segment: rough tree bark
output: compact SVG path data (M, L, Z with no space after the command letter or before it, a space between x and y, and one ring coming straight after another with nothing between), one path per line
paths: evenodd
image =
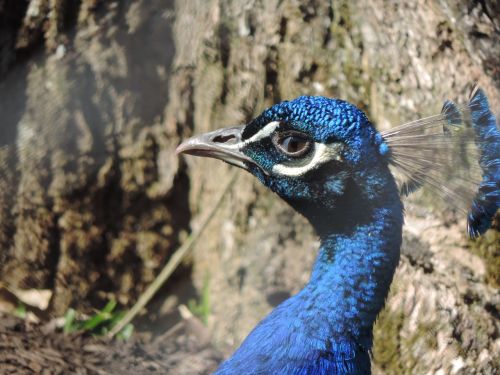
M61 314L70 306L107 298L110 292L125 304L152 280L172 249L178 245L178 232L187 229L190 214L187 202L187 176L176 167L178 163L171 151L180 138L168 135L161 122L168 97L168 77L175 51L172 38L173 1L108 2L83 1L76 10L74 1L56 2L60 7L46 1L30 2L17 34L18 58L26 63L6 74L0 92L2 107L2 143L17 146L4 148L5 163L0 164L8 174L2 181L8 189L1 192L2 212L2 279L15 286L53 288L55 292L52 307L54 313ZM38 24L44 25L45 50L36 49ZM75 28L63 29L63 21L76 23Z
M125 304L144 288L180 241L178 233L196 227L212 203L214 193L222 189L230 168L215 161L191 159L179 163L172 151L181 138L219 127L243 123L272 103L304 94L340 97L357 104L381 129L439 111L444 98L466 98L469 83L476 81L487 91L495 108L499 108L500 11L496 2L419 0L409 3L382 1L253 1L231 0L149 1L47 1L31 1L20 17L10 18L9 33L2 33L2 66L6 71L16 56L30 64L10 71L0 84L2 112L1 145L16 142L21 147L0 149L0 235L2 280L15 285L54 288L53 311L58 314L71 305L115 295ZM498 271L499 232L491 231L476 244L465 240L464 221L408 202L403 257L386 309L377 323L374 356L376 373L494 374L500 371L496 358L500 357ZM216 344L228 354L275 304L301 288L308 276L318 243L307 223L244 172L191 258L193 283L199 288L208 283L211 305L209 324ZM31 52L43 36L46 50L40 57ZM0 0L0 14L12 3ZM68 25L77 25L73 32L64 31ZM10 96L14 89L23 96Z

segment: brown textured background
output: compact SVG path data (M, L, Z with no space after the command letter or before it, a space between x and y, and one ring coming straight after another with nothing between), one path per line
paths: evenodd
M465 100L472 81L483 86L497 115L500 101L500 9L495 1L418 0L404 3L393 1L292 1L192 0L186 1L0 0L0 280L16 287L54 289L50 312L60 316L70 306L86 309L114 296L124 305L131 304L205 214L226 182L230 168L216 161L197 159L178 160L173 149L187 135L245 122L273 103L303 94L341 97L363 108L380 129L438 112L445 98ZM494 374L500 370L499 308L499 233L493 230L477 243L466 240L464 219L419 204L408 202L403 257L388 303L377 325L374 355L376 372L394 374ZM318 243L307 223L242 171L239 179L193 253L174 277L185 287L170 287L168 294L183 302L186 289L201 288L208 283L211 312L208 324L215 344L227 355L271 308L288 295L299 290L306 280Z

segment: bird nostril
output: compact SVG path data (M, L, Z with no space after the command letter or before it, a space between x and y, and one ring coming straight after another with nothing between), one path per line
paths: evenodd
M237 142L237 138L234 134L231 134L227 135L219 135L215 136L212 140L212 142L217 143L235 143Z

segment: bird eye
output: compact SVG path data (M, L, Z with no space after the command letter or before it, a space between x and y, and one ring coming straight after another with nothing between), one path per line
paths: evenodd
M276 148L280 151L288 156L297 157L301 156L305 154L310 150L311 146L311 141L300 133L295 132L291 133L288 132L283 134L278 134L273 137L273 142Z

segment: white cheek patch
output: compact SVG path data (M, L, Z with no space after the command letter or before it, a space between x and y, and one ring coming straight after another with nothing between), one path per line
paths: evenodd
M278 174L285 176L294 177L302 176L312 170L316 169L323 164L332 160L342 161L341 154L343 146L339 143L326 144L320 143L315 143L314 146L313 154L305 160L300 160L292 161L281 164L273 165L272 172Z

